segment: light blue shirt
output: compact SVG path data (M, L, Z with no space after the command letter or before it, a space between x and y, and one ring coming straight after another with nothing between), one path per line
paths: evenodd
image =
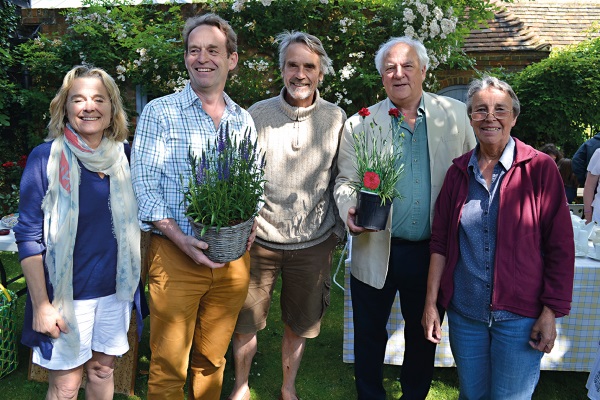
M469 190L467 199L462 210L459 228L459 244L460 254L454 274L454 293L451 304L452 308L463 316L488 323L494 320L508 320L522 317L504 310L492 311L490 307L493 290L494 267L497 238L497 224L499 208L501 182L506 173L513 163L515 150L515 142L511 137L493 171L491 183L489 189L478 165L479 144L471 156L468 167L469 179Z
M218 128L216 128L212 119L202 108L202 102L188 83L181 92L158 98L147 104L138 120L131 157L131 168L133 188L138 202L140 226L142 230L160 233L151 222L169 218L174 219L185 234L190 235L194 234L184 212L186 207L182 202L191 172L188 156L190 148L199 157L208 140L213 141L217 136L219 130L229 123L230 132L242 136L247 128L251 128L251 137L254 142L256 135L256 130L252 119L248 113L231 100L227 94L223 93L226 106Z
M413 241L425 240L431 237L430 220L431 183L429 155L428 151L427 130L423 97L417 111L417 117L413 131L404 120L400 126L400 132L404 133L401 148L396 147L395 152L400 151L398 162L404 164L404 172L395 186L402 197L394 199L392 221L392 236Z

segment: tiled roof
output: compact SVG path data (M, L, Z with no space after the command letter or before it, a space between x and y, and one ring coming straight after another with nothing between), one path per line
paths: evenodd
M521 51L537 51L560 47L580 42L588 37L588 31L594 22L600 21L600 0L517 0L513 3L495 2L501 7L500 11L495 12L494 20L488 22L488 27L472 31L465 41L464 50L468 52ZM592 37L600 37L600 33L596 32Z
M463 48L466 52L485 52L504 51L527 50L544 50L548 45L542 41L535 31L529 28L517 17L513 14L505 10L499 12L495 12L493 20L487 22L487 26L484 26L480 29L471 31L471 33L466 39Z
M551 44L553 48L578 43L589 37L588 31L594 22L600 23L600 1L576 1L556 0L550 1L546 0L526 1L521 0L511 4L507 4L506 8L519 17L525 25L539 32L540 38L545 42ZM592 37L600 37L600 32L595 32Z

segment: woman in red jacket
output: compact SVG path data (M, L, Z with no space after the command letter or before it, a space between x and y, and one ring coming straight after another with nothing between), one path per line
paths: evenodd
M555 318L569 314L572 295L574 268L574 243L569 211L561 177L553 159L509 135L521 109L512 87L496 78L486 76L471 83L468 93L467 107L478 142L476 149L454 160L448 172L436 204L430 249L431 253L427 297L422 322L428 340L438 344L441 337L441 321L436 304L447 310L450 342L459 375L460 399L530 399L539 378L541 357L552 350L556 336Z

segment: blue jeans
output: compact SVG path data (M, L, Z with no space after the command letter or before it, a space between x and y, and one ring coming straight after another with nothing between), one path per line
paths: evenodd
M540 373L540 364L543 353L531 348L528 342L532 327L536 320L531 318L503 321L494 321L490 324L465 317L448 308L449 337L451 348L457 367L459 381L460 399L523 400L531 398L538 381Z

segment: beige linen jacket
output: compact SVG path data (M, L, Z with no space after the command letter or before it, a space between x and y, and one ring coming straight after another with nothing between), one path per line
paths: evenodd
M467 113L465 104L455 99L423 92L424 99L431 178L431 201L430 220L433 221L433 213L435 202L439 193L446 173L453 159L476 147L476 140ZM346 223L349 208L356 205L356 194L352 193L350 182L359 180L356 171L356 159L353 147L352 132L366 131L368 135L379 134L379 129L372 130L369 125L374 120L378 127L389 130L390 124L389 108L396 108L390 100L386 99L368 108L371 114L363 120L357 113L346 121L340 145L338 164L339 172L335 183L334 195L342 220ZM351 267L352 275L359 280L378 289L382 288L386 279L390 250L392 208L385 231L366 233L352 237ZM392 151L391 144L387 151Z

